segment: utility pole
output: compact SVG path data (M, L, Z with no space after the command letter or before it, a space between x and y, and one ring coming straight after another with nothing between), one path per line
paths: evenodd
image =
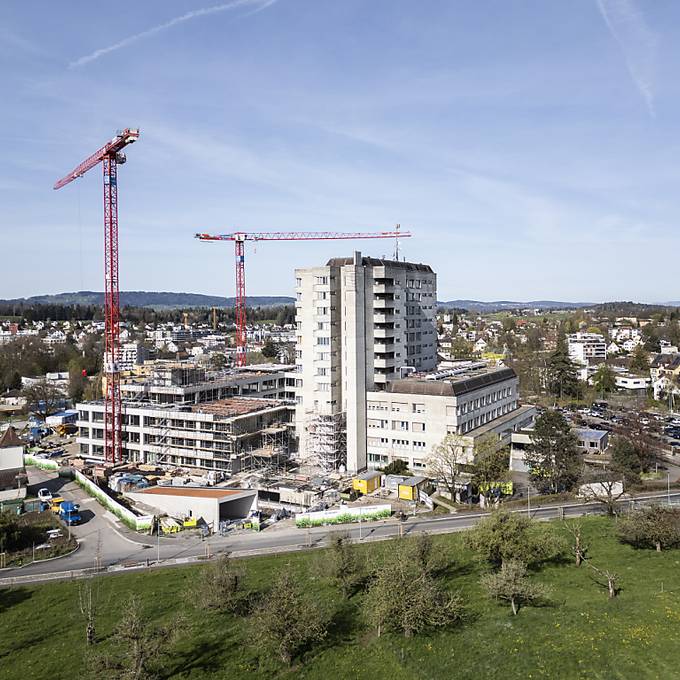
M527 512L529 519L531 516L531 512L530 491L530 485L528 485L527 490Z

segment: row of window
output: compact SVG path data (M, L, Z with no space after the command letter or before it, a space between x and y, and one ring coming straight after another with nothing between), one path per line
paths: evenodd
M458 406L457 413L460 416L484 406L508 397L512 396L513 392L513 387L506 387L489 394L461 404Z
M426 447L426 442L421 440L393 439L391 440L385 437L368 437L367 442L368 446L383 447L391 447L397 449L409 449L411 448L423 451Z
M393 420L391 423L391 430L408 431L410 430L414 432L424 432L426 428L425 423L421 422L414 422ZM367 427L370 429L388 429L389 421L380 419L367 419Z

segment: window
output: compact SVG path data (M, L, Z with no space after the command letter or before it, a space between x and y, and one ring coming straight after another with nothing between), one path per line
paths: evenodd
M405 412L407 409L407 404L403 403L396 402L392 402L391 407L392 412Z
M330 341L330 337L317 337L317 345L324 346L328 346L331 344Z
M327 285L329 280L327 276L316 276L315 278L315 282L316 284Z
M425 423L421 422L413 422L411 427L412 431L417 432L424 432L425 430Z
M425 405L423 404L414 403L412 406L412 412L415 413L425 413Z
M408 421L392 421L392 429L396 430L407 431L408 431L409 427L409 425Z
M426 443L423 441L413 441L413 447L416 448L423 449L426 447Z

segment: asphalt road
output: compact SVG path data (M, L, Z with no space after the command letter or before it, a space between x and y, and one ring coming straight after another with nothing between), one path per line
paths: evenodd
M259 533L240 531L225 537L213 536L205 540L191 531L170 537L141 536L120 525L115 517L82 491L75 483L57 477L53 474L30 467L30 492L35 494L39 488L45 487L69 500L75 500L81 504L82 524L71 528L81 546L72 555L19 568L0 570L0 584L8 584L7 580L17 577L17 582L36 582L59 577L70 578L72 572L85 569L113 567L130 568L162 564L174 564L193 561L197 558L228 552L237 555L262 554L296 550L306 550L324 545L335 531L347 532L356 542L368 542L421 532L434 533L448 533L467 530L475 525L486 514L480 513L463 513L438 517L410 517L404 522L389 520L336 527L321 527L309 529L274 527ZM603 507L599 502L558 506L545 506L531 509L531 516L538 521L603 513ZM663 502L669 497L666 493L636 497L635 503ZM680 492L671 492L670 497L671 503L680 504ZM514 511L528 514L528 508Z

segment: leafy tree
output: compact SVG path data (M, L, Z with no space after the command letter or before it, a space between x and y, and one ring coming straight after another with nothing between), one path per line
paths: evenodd
M601 363L593 377L593 384L597 391L602 395L612 392L616 389L616 377L614 372L611 367L604 363Z
M490 596L495 599L510 603L514 615L518 614L520 606L535 604L544 599L548 593L544 585L532 583L527 577L527 569L522 563L516 560L510 560L503 563L499 571L483 576L481 580L482 585Z
M197 581L196 587L191 593L194 604L201 609L213 609L221 611L234 612L238 607L241 599L243 570L241 566L236 563L225 554L207 566Z
M83 369L80 362L76 359L72 359L68 365L69 380L68 395L71 400L75 403L82 400L84 391L87 381L83 374Z
M222 370L226 368L228 362L226 356L223 352L214 352L210 355L209 364L211 369L216 370Z
M101 372L89 380L85 386L82 397L84 401L91 401L101 399L103 395L103 378Z
M489 516L480 521L475 527L466 534L466 545L477 554L480 558L496 567L501 566L505 561L514 560L531 565L555 558L562 550L562 544L546 527L519 513L512 513L502 510L496 510Z
M288 571L284 571L275 580L271 589L252 616L253 636L261 649L274 656L287 665L307 647L321 640L326 636L328 624L326 616L314 603L303 596L302 586L295 581L293 575Z
M461 435L451 433L445 436L441 444L435 447L426 461L428 471L431 477L443 485L450 495L455 502L458 480L462 470L461 466L467 461L467 446L466 441Z
M36 416L43 420L58 408L59 403L63 401L64 396L60 390L45 380L41 380L24 388L23 395L27 400L28 407L34 412Z
M150 680L157 677L162 672L163 664L179 634L182 627L181 623L176 621L171 625L154 625L147 620L142 611L141 602L137 596L132 596L125 604L122 616L111 637L111 645L105 649L95 647L89 659L91 675L102 680Z
M260 351L263 356L268 359L274 359L278 357L279 351L278 347L269 339L268 339Z
M450 353L455 358L468 358L472 356L473 352L473 343L470 342L459 336L452 339Z
M547 364L547 384L549 392L561 399L565 396L577 397L578 391L578 381L576 369L569 356L564 342L563 341L558 344L557 349L549 356Z
M646 375L649 373L649 355L642 345L638 345L633 352L629 367L631 372L639 374Z
M478 438L475 442L473 450L473 462L474 466L473 483L479 487L484 487L496 482L504 481L509 475L509 451L506 447L500 448L498 436L492 433L488 433Z
M665 548L680 547L680 510L661 506L653 506L641 510L635 511L621 518L618 523L618 534L621 541L639 548L655 548L658 552Z
M361 585L366 576L364 560L353 544L348 534L337 532L331 537L330 546L325 566L325 571L329 578L337 584L345 598L351 597Z
M371 582L366 597L364 610L369 624L376 629L379 636L386 630L400 632L406 637L411 637L429 628L443 627L460 620L464 608L460 598L445 591L429 568L424 568L421 560L414 559L414 545L397 541L397 549L389 554L381 566L377 569ZM424 543L416 545L417 550L422 549Z
M526 453L525 459L530 472L532 482L543 493L557 493L570 490L576 485L580 475L581 461L578 449L578 440L571 430L569 423L559 411L547 410L537 418L532 436L532 442Z
M16 518L16 515L7 510L2 510L0 513L0 552L8 552L16 549L20 546L22 533Z
M636 445L632 440L619 434L613 438L609 448L612 469L621 474L627 484L636 484L640 482L640 475L644 471L643 464L647 457L641 446Z
M408 463L401 459L395 459L381 469L382 472L386 475L405 475L409 473Z

